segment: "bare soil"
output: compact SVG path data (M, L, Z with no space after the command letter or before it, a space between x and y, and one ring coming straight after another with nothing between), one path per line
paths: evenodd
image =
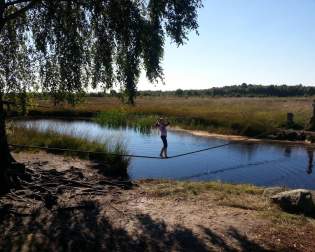
M260 195L251 195L247 193L226 193L215 190L202 190L192 193L178 187L177 182L158 181L150 180L133 182L132 186L129 182L102 177L94 167L93 163L74 158L69 158L40 152L38 153L21 153L15 154L16 159L26 164L28 179L21 182L21 188L0 198L0 250L5 251L315 251L315 231L314 220L301 216L287 216L273 209L272 205Z

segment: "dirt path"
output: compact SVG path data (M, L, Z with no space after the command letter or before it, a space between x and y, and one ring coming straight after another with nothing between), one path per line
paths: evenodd
M41 153L20 153L15 155L18 160L26 163L28 172L32 178L28 183L23 184L23 190L18 190L0 199L0 248L4 251L196 251L315 251L315 235L314 220L303 217L286 214L272 206L261 194L261 189L245 186L224 185L216 183L193 183L162 181L138 181L132 188L125 187L118 181L109 180L96 172L93 168L93 164L88 161ZM41 186L33 187L36 183Z

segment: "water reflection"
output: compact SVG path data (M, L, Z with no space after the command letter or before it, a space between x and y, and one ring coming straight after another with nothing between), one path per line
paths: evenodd
M248 183L263 186L286 186L292 188L302 188L315 189L315 173L313 173L313 154L314 150L305 148L304 146L290 146L281 144L236 142L234 144L204 152L178 158L161 160L151 160L134 158L131 162L129 170L129 174L132 179L151 178L177 179L198 180L219 180L234 183ZM117 129L102 127L93 122L72 121L70 122L54 120L39 120L33 121L20 122L20 125L33 128L44 131L50 128L54 124L54 130L68 134L78 135L101 142L106 141L109 137L122 139L126 142L129 153L137 155L156 156L156 152L161 148L161 142L158 132L154 131L149 134L143 134L140 132L129 128L125 129ZM168 135L169 149L169 155L171 156L228 143L226 140L196 136L187 133L170 130Z
M288 147L285 147L284 151L284 155L289 158L291 157L291 153L292 151L290 146L286 146Z
M239 148L238 148L242 154L246 155L247 161L248 161L252 160L254 155L257 150L258 146L253 143L249 143L250 142L246 143L240 143Z
M312 174L313 168L313 156L314 150L312 149L307 149L308 159L308 165L307 172L308 174Z
M196 174L194 174L190 176L179 178L179 180L187 180L194 179L202 177L206 175L211 175L215 174L222 173L229 171L241 169L247 168L251 166L255 166L264 165L268 163L272 163L279 162L283 161L283 159L278 159L280 160L268 160L256 162L243 164L225 168L212 171L207 171L202 173Z

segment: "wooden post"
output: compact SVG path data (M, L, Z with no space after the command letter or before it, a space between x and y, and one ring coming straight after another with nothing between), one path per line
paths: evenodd
M287 114L287 121L286 125L287 123L287 128L290 128L294 126L295 125L294 122L294 114L290 112L288 113Z
M313 106L312 116L309 123L308 130L315 130L315 100L313 100L312 108Z

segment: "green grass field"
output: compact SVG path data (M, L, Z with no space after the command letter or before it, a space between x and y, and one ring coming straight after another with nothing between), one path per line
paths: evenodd
M34 108L30 110L30 115L42 115L78 117L93 117L97 116L97 120L101 123L112 126L127 125L137 126L141 128L145 128L151 125L160 116L168 117L172 124L180 126L186 129L194 129L205 130L218 133L246 135L251 136L277 128L281 128L285 125L287 112L292 112L295 116L295 121L300 128L305 128L311 116L313 98L246 98L177 97L139 97L136 101L135 106L123 104L117 98L107 97L91 97L85 99L83 102L75 107L68 105L56 107L52 106L49 101L40 101L39 104L51 107L49 108Z

